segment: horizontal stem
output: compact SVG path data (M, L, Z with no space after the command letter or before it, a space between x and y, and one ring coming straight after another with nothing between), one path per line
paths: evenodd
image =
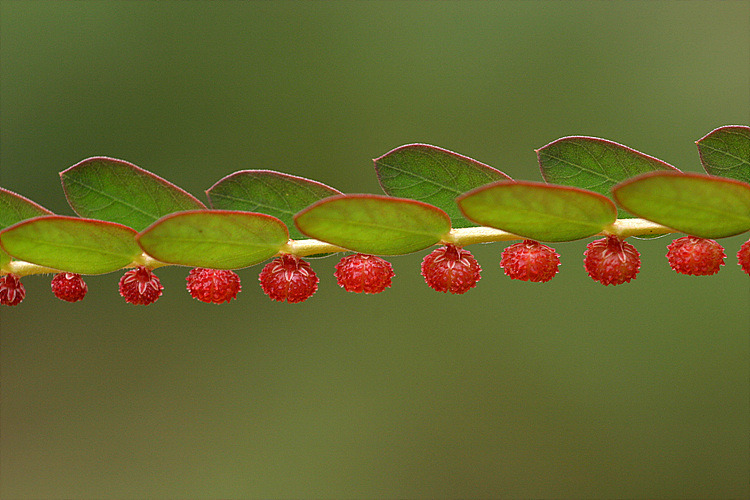
M314 239L294 240L290 239L282 248L279 253L293 254L301 257L319 254L343 252L349 251L347 249L333 245Z
M445 244L449 243L462 247L473 244L503 241L522 240L527 238L504 231L487 227L453 228L440 242ZM616 235L622 238L641 235L653 235L679 232L664 226L642 219L618 219L597 235ZM301 257L319 254L346 252L347 249L314 239L294 240L290 239L281 249L279 253L293 254ZM54 269L33 264L18 260L14 260L2 267L2 274L12 273L20 276L60 272ZM144 253L132 263L125 268L142 265L153 268L171 265L152 258Z
M23 276L35 274L42 274L59 273L61 270L34 264L20 260L13 260L1 268L0 274L4 274L11 273L19 276ZM132 262L122 269L133 268L143 266L153 269L166 266L173 265L155 259L144 252Z
M623 238L634 236L655 235L660 234L675 233L680 232L644 219L636 218L630 218L628 219L618 219L611 225L599 234L604 235L613 234Z
M39 274L56 273L60 271L51 268L45 267L19 260L13 260L5 265L2 270L20 276L24 276L34 274Z
M448 235L442 239L442 243L450 243L462 247L473 244L524 239L523 237L497 229L486 227L470 227L468 228L462 228L452 229Z

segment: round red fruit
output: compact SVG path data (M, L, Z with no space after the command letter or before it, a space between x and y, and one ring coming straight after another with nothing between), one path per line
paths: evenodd
M219 304L230 301L236 297L241 288L240 278L237 274L230 270L221 270L202 268L193 268L187 277L187 289L192 297L203 302Z
M507 247L503 252L500 264L506 274L513 279L535 282L546 282L550 280L559 272L558 268L560 264L559 255L550 247L533 240L525 240Z
M638 274L640 267L640 255L634 246L613 235L591 242L587 245L587 249L584 253L584 267L591 278L605 285L616 285L631 281Z
M740 249L737 254L738 263L746 274L750 275L750 240L741 245Z
M422 274L427 284L436 291L443 292L449 292L453 294L462 294L475 287L480 278L481 267L469 251L451 244L447 244L433 251L424 258L421 267Z
M20 277L14 274L7 274L0 277L0 304L4 305L13 306L18 305L25 297L26 292L24 287L20 280Z
M148 305L156 301L162 294L163 287L160 282L159 278L153 274L152 270L143 266L140 266L135 269L126 272L119 281L119 293L125 298L126 302L136 305Z
M700 276L716 274L724 263L725 255L723 247L714 240L695 237L693 236L686 236L673 240L668 247L668 251L666 255L671 268L678 273L687 275Z
M80 274L72 273L62 272L55 275L51 282L51 287L52 291L57 298L69 302L76 302L82 300L85 296L88 289Z
M392 278L395 274L390 263L379 257L359 253L343 257L339 263L335 265L336 271L334 274L339 285L349 292L373 294L382 292L386 288L391 286Z
M259 276L260 283L263 290L270 298L276 301L294 303L303 302L316 292L319 280L309 263L294 255L284 254L270 262L264 267Z

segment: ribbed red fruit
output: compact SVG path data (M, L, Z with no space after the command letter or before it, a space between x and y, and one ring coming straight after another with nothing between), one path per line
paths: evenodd
M343 257L335 267L336 271L334 275L339 285L349 292L373 294L381 292L391 285L392 278L395 274L390 263L380 257L358 253Z
M72 273L62 272L55 275L51 282L51 287L52 291L57 298L69 302L76 302L82 300L85 296L88 289L80 274Z
M507 247L503 252L500 265L504 270L505 274L516 280L536 282L546 282L552 279L558 271L560 263L559 256L553 248L531 240L525 240Z
M186 287L192 297L203 302L219 304L230 301L236 297L241 288L240 278L237 274L230 270L220 270L204 268L194 268L189 273L186 279L188 283Z
M20 277L14 274L7 274L0 277L0 304L4 305L13 306L18 305L25 297L26 292L24 287L20 280Z
M135 269L126 272L119 281L119 292L125 299L129 303L136 305L147 305L152 303L158 299L162 294L163 287L158 277L149 269L143 266L140 266Z
M264 267L259 276L260 283L263 290L270 298L276 301L294 303L303 302L316 292L319 280L312 268L307 262L296 256L289 254L283 254L270 262Z
M700 276L716 274L724 263L725 255L723 247L715 241L710 239L699 238L694 236L686 236L673 240L668 247L668 251L666 255L671 268L678 273L688 275Z
M427 284L436 291L443 292L449 292L453 294L462 294L475 287L480 278L481 267L469 251L451 244L447 244L435 250L424 257L421 267L422 274Z
M587 245L587 249L584 253L584 267L591 278L605 285L616 285L631 281L639 273L640 263L640 255L634 246L613 235L591 242Z
M740 249L737 254L738 263L746 274L750 275L750 240L741 245Z

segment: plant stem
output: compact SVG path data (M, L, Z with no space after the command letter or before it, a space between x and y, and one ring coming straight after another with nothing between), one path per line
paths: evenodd
M442 244L453 244L462 247L473 244L503 241L522 240L526 238L500 230L487 227L454 228L440 240ZM616 235L622 238L633 236L662 234L679 232L643 219L633 218L631 219L619 219L597 235ZM293 254L301 257L319 254L346 252L347 249L314 239L294 240L290 239L279 252ZM58 270L18 260L13 260L2 268L2 274L11 273L21 276L36 274L56 273ZM125 268L143 265L153 269L171 264L156 260L144 253L135 261Z
M333 245L314 239L294 240L290 239L284 247L279 252L296 255L300 257L319 254L343 252L349 251L347 249Z
M626 238L632 236L657 235L660 234L675 233L680 232L669 228L649 221L644 219L636 218L628 219L617 219L614 223L599 234L605 235L612 234L619 236L621 238Z

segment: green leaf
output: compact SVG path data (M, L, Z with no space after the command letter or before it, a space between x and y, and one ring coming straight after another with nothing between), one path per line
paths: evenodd
M9 254L19 259L42 266L69 272L83 274L99 274L111 272L122 268L130 264L141 255L141 250L135 242L136 232L129 227L114 223L95 220L53 215L33 218L14 225L0 232L0 243Z
M24 220L43 215L53 214L52 212L41 206L31 200L6 189L0 187L0 229L10 226ZM0 269L11 261L11 257L4 251L0 248Z
M723 126L714 130L696 142L699 152L700 159L706 172L712 175L736 179L750 184L750 126Z
M440 208L450 216L453 227L469 227L474 225L464 217L458 208L455 198L464 192L492 182L512 179L506 174L489 166L472 159L438 147L424 144L409 144L397 148L374 160L375 166L379 181L385 193L391 196L418 200Z
M629 178L643 173L660 170L679 171L676 168L660 160L620 144L599 138L580 136L571 136L556 140L537 150L536 150L543 178L547 183L576 187L596 192L609 197L612 189L616 184ZM618 213L618 217L632 217L621 209Z
M206 191L211 206L216 209L256 212L264 213L278 218L287 225L291 238L296 239L305 238L294 225L294 215L319 200L342 193L335 189L319 182L295 176L268 170L246 170L236 172L220 180Z
M63 188L68 201L73 210L82 217L89 217L124 224L137 230L141 230L164 215L179 211L206 208L203 204L192 195L173 184L145 170L125 161L104 157L93 157L82 161L60 173Z
M521 181L517 182L498 182L472 190L458 198L458 203L466 216L479 224L499 229L527 238L539 241L570 241L585 238L601 232L605 227L615 222L617 213L615 205L607 198L597 193L576 188L551 185L533 182Z
M642 175L624 182L615 187L613 194L617 202L638 216L687 234L705 238L718 238L731 236L750 230L750 184L734 180L689 173L665 172L655 172Z
M51 215L52 212L31 200L4 188L0 188L0 230L21 221L35 217L45 215Z
M439 242L451 229L450 219L445 212L436 207L417 201L378 195L342 195L334 196L316 203L297 214L294 220L301 232L313 238L354 251L376 255L397 255L410 253L426 248Z
M216 269L236 269L250 266L262 262L275 255L288 242L289 236L286 226L277 218L264 214L234 211L210 210L201 210L176 213L163 217L138 235L137 240L145 252L161 261L173 264Z

